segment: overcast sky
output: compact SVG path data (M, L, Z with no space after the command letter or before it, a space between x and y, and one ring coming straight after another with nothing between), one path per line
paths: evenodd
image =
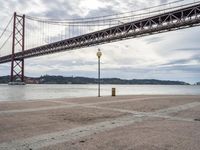
M180 80L193 83L200 81L200 42L199 44L200 27L196 27L188 29L153 35L145 37L112 43L89 48L79 49L74 51L66 52L40 57L25 60L25 76L38 76L47 74L52 75L76 76L97 77L97 61L96 52L99 47L103 52L101 68L102 66L102 77L115 77L127 79L151 79L174 80ZM106 15L134 10L150 6L153 6L169 2L168 0L108 0L31 0L0 0L0 11L1 9L0 18L0 29L6 25L14 11L31 16L40 17L52 18L56 19L88 17L102 15ZM6 64L0 64L0 75L8 75L10 72L10 63ZM191 0L184 0L188 2Z

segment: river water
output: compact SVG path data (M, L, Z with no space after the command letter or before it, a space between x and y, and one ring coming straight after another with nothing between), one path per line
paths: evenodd
M72 85L68 84L64 85L57 85L53 84L51 85L32 85L18 86L0 85L0 101L7 101L28 100L47 99L62 98L85 97L92 96L97 96L97 85ZM116 88L116 91L117 95L146 95L144 94L153 95L200 95L200 86L182 85L102 85L101 88L101 95L102 95L106 96L111 95L111 89L112 87Z

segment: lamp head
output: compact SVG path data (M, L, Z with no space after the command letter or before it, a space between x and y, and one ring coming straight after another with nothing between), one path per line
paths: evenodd
M100 49L98 49L97 56L99 59L102 55L102 53Z

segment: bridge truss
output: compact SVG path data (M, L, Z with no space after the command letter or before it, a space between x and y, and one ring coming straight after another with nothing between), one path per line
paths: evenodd
M56 53L66 51L102 44L133 38L134 38L171 31L189 28L200 25L200 5L198 2L197 4L191 5L186 7L175 9L171 11L165 12L151 16L125 23L121 22L121 24L97 31L81 35L56 42L24 50L24 26L25 25L21 24L22 29L18 30L14 26L13 33L13 48L12 54L0 57L0 64L12 61L11 74L13 81L17 75L23 82L24 70L24 59L34 57ZM15 53L15 42L21 46L21 51ZM16 40L15 34L15 30L19 31L21 38ZM21 17L23 23L25 21L25 16L19 16L15 14L16 16ZM21 68L19 72L15 72L15 67ZM16 21L15 18L17 19L20 26L20 20L15 16L13 21Z

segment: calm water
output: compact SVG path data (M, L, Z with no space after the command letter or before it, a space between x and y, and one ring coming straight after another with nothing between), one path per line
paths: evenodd
M66 98L75 97L79 97L96 96L97 94L97 85L34 85L18 86L0 85L0 101L15 100L31 100L44 99L63 98L68 97ZM114 87L117 89L117 95L129 95L146 94L153 95L151 94L165 95L200 95L200 86L195 86L163 85L102 85L101 87L101 91L102 95L110 95L111 93L111 88Z

